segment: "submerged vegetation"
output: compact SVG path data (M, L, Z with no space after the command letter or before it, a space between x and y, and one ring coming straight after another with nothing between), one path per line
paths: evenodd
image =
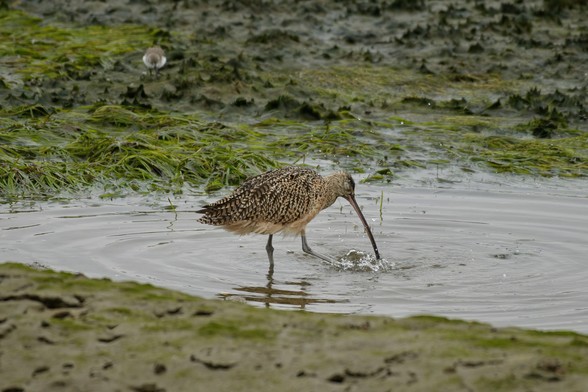
M26 3L0 10L0 53L3 65L0 75L0 198L47 197L61 193L94 191L109 197L133 192L181 192L188 186L208 192L240 183L245 177L292 162L324 166L326 170L341 167L363 175L367 182L389 182L402 171L456 164L468 171L486 171L545 176L584 177L588 175L587 90L582 81L584 52L579 51L588 31L562 30L556 20L577 18L571 10L583 5L573 1L555 9L547 2L531 2L497 10L483 6L468 9L476 18L463 18L460 10L452 6L437 14L428 12L427 2L404 9L395 30L375 23L368 34L350 34L346 25L398 10L374 5L334 4L346 17L334 21L326 10L314 10L324 15L334 31L311 37L296 24L273 27L256 31L261 21L233 24L230 18L255 9L255 4L194 4L184 9L148 8L138 1L127 8L108 7L86 12L83 0L60 14L59 2L42 2L32 11ZM159 78L148 77L140 59L144 50L155 42L167 51L168 61ZM302 6L287 7L272 3L268 7L271 15L297 15L306 27L308 10ZM557 45L567 52L545 60L543 48ZM538 23L551 34L531 36L534 25ZM524 46L524 58L516 60L510 54ZM179 22L168 30L170 15L170 11ZM501 33L516 34L519 40L505 40ZM510 18L513 13L524 15L525 23ZM79 16L86 18L84 26L71 23ZM461 44L447 47L447 37ZM536 59L543 59L543 68L537 70ZM227 20L210 17L219 11ZM382 40L375 46L372 37L379 36ZM483 41L477 30L485 28ZM497 24L496 12L504 14ZM186 29L198 21L196 30Z

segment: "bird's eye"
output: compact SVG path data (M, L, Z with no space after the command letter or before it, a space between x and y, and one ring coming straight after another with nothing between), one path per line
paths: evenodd
M355 189L355 183L352 177L349 177L349 181L348 184L352 191Z

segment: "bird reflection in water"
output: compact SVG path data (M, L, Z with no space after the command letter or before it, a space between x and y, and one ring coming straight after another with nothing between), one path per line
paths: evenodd
M270 264L266 275L267 281L266 286L244 286L236 287L233 289L246 294L236 293L223 293L218 295L225 300L234 300L255 303L263 303L266 308L271 308L273 304L282 307L291 307L305 310L307 305L331 303L341 303L348 302L348 300L337 300L322 298L317 298L310 295L305 289L312 284L305 280L295 281L278 282L274 280L274 265ZM274 288L274 284L278 285L299 286L300 290L289 290Z

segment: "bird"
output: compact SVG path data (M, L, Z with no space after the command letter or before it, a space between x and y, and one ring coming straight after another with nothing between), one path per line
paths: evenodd
M144 63L149 70L150 74L154 69L157 77L159 75L159 71L166 63L167 59L163 50L161 47L156 45L147 49L142 59Z
M270 264L273 267L273 252L272 237L277 233L300 235L304 252L332 263L329 258L313 251L307 242L305 229L307 225L319 212L333 204L338 197L343 197L351 204L360 219L371 242L376 258L380 260L379 251L369 226L355 199L355 182L349 173L342 171L323 177L312 169L300 166L289 166L271 170L248 179L227 196L215 202L204 206L196 212L204 215L197 220L201 223L222 227L227 230L242 235L252 233L269 235L266 247Z

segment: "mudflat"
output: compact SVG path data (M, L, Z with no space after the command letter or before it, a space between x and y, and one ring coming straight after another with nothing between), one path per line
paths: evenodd
M570 332L542 332L511 328L495 328L485 324L425 316L397 320L385 317L334 315L254 308L245 304L202 299L148 285L129 282L117 283L104 279L89 279L81 275L34 269L20 264L0 264L0 391L301 391L529 391L583 391L588 381L588 337Z
M340 1L276 2L263 1L52 1L0 3L1 61L0 195L3 201L53 197L64 191L86 192L98 185L106 198L131 192L180 191L188 184L210 191L236 184L256 172L308 158L370 175L366 180L385 183L414 168L454 166L465 172L511 173L527 176L587 177L587 9L583 1ZM390 391L584 391L588 382L588 337L572 332L539 332L423 316L399 320L377 317L280 312L224 301L210 301L138 283L116 283L11 264L0 264L0 392L37 391ZM168 61L156 77L149 75L141 60L146 49L156 43L165 50Z

